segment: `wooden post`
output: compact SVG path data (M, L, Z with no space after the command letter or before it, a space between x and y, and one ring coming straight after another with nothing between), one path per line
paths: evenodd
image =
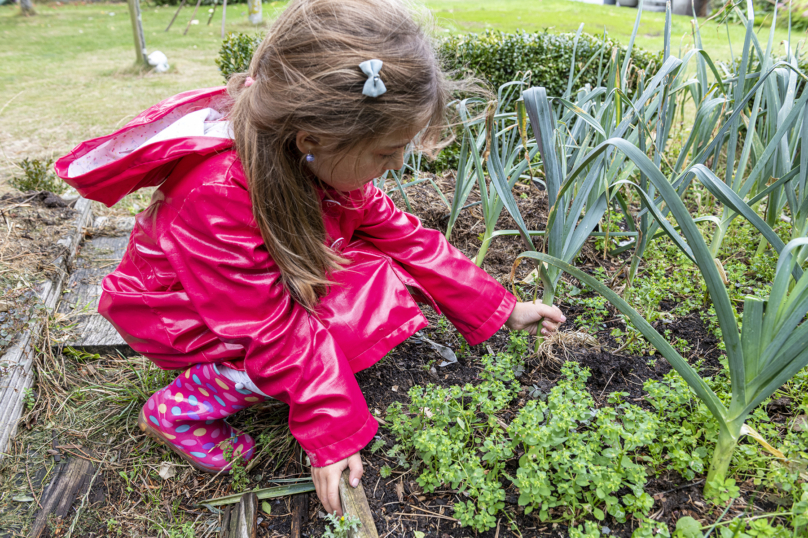
M129 11L132 24L135 45L136 53L136 62L142 65L148 65L146 57L146 46L142 23L141 13L139 4L139 0L128 0Z
M184 6L186 2L186 0L182 0L179 6L170 22L165 31L166 32L168 32L175 21L179 13Z
M291 496L291 508L292 512L291 533L290 538L302 538L302 532L306 527L308 522L309 500L309 492ZM295 448L295 460L302 466L305 456L301 447L298 443Z
M212 22L213 16L214 18L216 8L217 6L218 0L214 0L213 7L210 11L210 15L206 26L210 26Z
M184 32L183 31L183 35L187 35L187 33L192 23L196 16L199 7L201 3L201 0L197 0L197 2L191 18L188 23Z
M258 499L254 493L247 493L242 496L241 501L227 512L223 521L221 538L256 538L257 532Z
M221 38L224 39L225 37L225 28L227 8L227 0L223 0L222 26L221 27Z
M356 488L351 487L349 483L350 469L345 469L342 474L339 484L339 491L343 512L346 516L350 515L359 518L361 525L358 530L349 534L349 538L378 538L378 534L371 510L370 510L364 490L361 484Z

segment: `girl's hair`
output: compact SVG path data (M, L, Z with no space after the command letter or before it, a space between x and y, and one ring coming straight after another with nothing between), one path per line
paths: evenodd
M409 9L400 0L293 0L272 26L252 58L249 72L233 75L226 86L233 101L231 115L236 147L247 177L254 215L270 254L280 270L283 284L297 301L311 311L326 292L330 274L347 261L326 246L326 234L316 182L295 142L299 130L341 141L333 150L339 153L378 137L428 124L418 143L428 154L442 146L441 137L447 125L446 103L460 83L451 82L443 73L430 38ZM359 63L373 58L384 61L380 76L388 91L375 99L361 93L368 77L359 69ZM245 87L247 76L254 78L254 84Z

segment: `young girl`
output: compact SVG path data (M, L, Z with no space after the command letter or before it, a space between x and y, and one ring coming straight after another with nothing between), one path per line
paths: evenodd
M83 143L55 164L58 174L88 198L112 205L138 188L159 185L148 208L139 214L121 265L104 280L99 309L134 349L165 369L183 370L173 383L151 396L139 416L140 429L197 468L211 473L229 469L227 451L249 460L254 450L253 438L230 427L223 419L270 396L289 404L289 427L310 458L317 493L327 512L340 512L338 476L348 466L354 488L363 474L359 452L374 436L378 429L353 374L371 365L428 323L414 300L429 304L453 323L471 346L483 342L503 326L535 332L541 318L545 335L565 320L558 308L519 302L434 230L424 229L417 218L401 211L371 182L389 169L400 169L406 148L415 141L427 150L438 148L446 124L445 108L454 85L443 75L428 37L399 0L292 0L253 56L249 74L234 75L226 87L191 91L172 97L145 111L118 132Z

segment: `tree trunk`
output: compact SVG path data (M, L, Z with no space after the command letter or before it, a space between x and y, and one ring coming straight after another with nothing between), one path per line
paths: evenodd
M20 0L20 4L21 10L23 15L27 16L36 15L33 4L32 0Z
M262 23L262 0L248 0L248 18L251 24L257 25Z
M136 63L143 65L148 65L146 57L146 47L144 34L143 30L139 0L128 0L128 5L133 32L136 55Z

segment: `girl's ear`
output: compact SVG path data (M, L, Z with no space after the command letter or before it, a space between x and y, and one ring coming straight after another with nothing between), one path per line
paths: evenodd
M297 147L302 154L309 154L316 150L320 146L320 142L317 136L305 131L298 131L296 137L296 143Z

